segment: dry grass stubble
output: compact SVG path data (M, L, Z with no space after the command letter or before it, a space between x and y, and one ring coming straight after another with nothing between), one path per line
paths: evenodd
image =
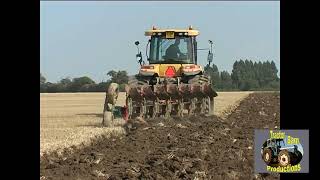
M101 127L104 98L105 93L60 93L58 94L40 94L40 156L44 152L51 152L51 151L70 147L73 145L77 146L83 144L85 145L89 143L91 139L102 135L106 136L123 134L124 130L121 126L117 126L110 128ZM123 123L122 121L118 121L115 125Z
M218 96L215 99L215 101L214 114L222 118L222 119L226 119L237 106L238 108L239 103L244 99L250 94L254 92L251 91L247 91L243 92L218 92Z

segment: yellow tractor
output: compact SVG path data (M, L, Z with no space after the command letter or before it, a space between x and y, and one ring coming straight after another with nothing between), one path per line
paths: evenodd
M146 53L147 59L149 63L146 66L139 48L139 41L134 42L138 50L136 57L141 67L138 74L133 76L129 77L129 81L125 88L126 90L126 102L125 106L120 108L115 106L119 91L118 84L112 83L107 90L104 109L104 115L103 124L108 125L112 124L113 118L116 114L120 115L126 120L138 117L147 118L152 118L159 117L168 118L172 116L177 116L181 117L187 115L194 115L198 114L209 115L213 114L214 104L214 97L218 96L214 89L210 77L205 74L203 67L197 64L197 43L196 38L200 32L190 26L186 29L158 29L155 27L145 32L145 35L150 37L147 44ZM209 40L210 46L208 56L209 66L213 58L212 47L212 41Z

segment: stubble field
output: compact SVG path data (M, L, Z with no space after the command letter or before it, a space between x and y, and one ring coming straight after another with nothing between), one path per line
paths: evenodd
M93 139L102 135L106 136L115 135L120 135L125 133L124 129L120 126L109 128L101 127L102 115L105 93L42 93L40 96L40 153L41 157L44 152L50 152L73 146L77 146L82 144L86 145ZM234 108L236 108L240 101L253 92L218 92L218 97L215 98L215 115L224 118L231 113ZM120 93L118 101L118 105L124 105L125 101L125 93ZM123 120L118 120L117 123L122 124Z

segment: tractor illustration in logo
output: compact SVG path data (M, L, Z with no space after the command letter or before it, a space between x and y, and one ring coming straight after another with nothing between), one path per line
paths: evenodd
M277 165L284 167L290 165L294 165L298 164L301 160L302 158L302 154L300 150L298 149L298 145L294 144L295 145L288 145L286 144L284 139L268 139L263 145L261 149L261 152L262 158L266 164L270 166L279 164Z

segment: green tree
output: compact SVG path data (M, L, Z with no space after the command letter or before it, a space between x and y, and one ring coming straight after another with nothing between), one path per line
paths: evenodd
M234 64L231 77L233 82L234 86L241 90L249 90L258 89L259 87L259 82L257 79L257 72L256 72L254 64L251 60L247 60L247 59L244 61L240 59L239 63L237 60Z
M112 78L107 82L110 83L106 85L109 85L111 82L119 84L119 91L125 91L125 84L127 84L129 79L128 75L126 71L119 71L117 72L113 70L110 71L106 74Z
M259 83L261 88L265 88L269 89L273 87L278 87L277 83L278 84L279 84L278 81L280 80L277 74L278 72L278 71L274 62L272 61L265 61L267 62L263 62L261 66L257 71L259 71L259 79L258 77Z
M95 92L95 90L96 84L84 84L84 85L80 87L79 91L82 92Z
M271 61L271 66L270 64L271 68L271 73L274 80L277 81L279 80L278 74L278 70L274 62L275 61Z
M214 64L211 65L213 66L206 65L204 69L205 73L206 74L211 77L211 82L214 86L215 88L220 89L221 89L221 81L219 72L218 67Z
M60 91L63 92L71 92L71 89L70 88L72 84L72 80L68 77L61 79L58 83L60 86Z
M82 87L89 84L90 85L95 84L95 82L93 80L86 76L82 76L84 77L75 78L74 77L70 86L70 90L73 92L80 92ZM85 90L85 87L84 88Z
M105 82L101 82L96 85L95 90L97 92L106 92L106 91L108 87L111 82L109 81Z
M40 84L44 84L46 82L46 78L40 73Z
M59 88L57 83L53 83L47 82L46 85L46 92L49 93L54 93L59 92Z
M233 89L233 85L231 76L227 71L223 71L220 73L221 85L222 89L226 90L230 90Z
M231 76L233 81L234 86L237 88L243 87L244 85L245 73L246 75L245 63L244 61L240 59L239 62L237 61L233 64L233 68Z
M40 93L42 93L46 92L47 87L45 81L46 83L46 79L40 72Z
M117 73L116 71L112 70L110 71L106 74L112 78L116 77Z
M72 81L71 79L67 77L68 78L64 78L59 81L59 83L61 83L63 85L69 85L73 82Z
M120 84L124 84L128 83L128 75L126 71L119 71L117 72L113 70L110 71L106 74L111 77L111 82L117 83Z

